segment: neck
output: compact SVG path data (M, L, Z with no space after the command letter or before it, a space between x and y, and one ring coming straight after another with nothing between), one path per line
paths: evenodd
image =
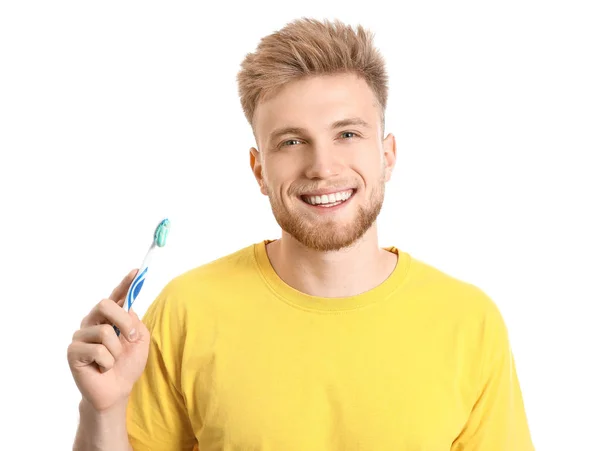
M365 292L381 284L394 270L398 256L379 247L376 225L374 224L362 238L349 247L337 251L323 252L308 248L283 231L281 239L267 244L267 254L274 269L281 279L293 288L310 295L322 297L345 297L357 295Z

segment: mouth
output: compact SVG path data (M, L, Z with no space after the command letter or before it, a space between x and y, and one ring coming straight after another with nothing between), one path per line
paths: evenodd
M348 190L341 191L328 194L318 195L301 195L300 198L303 202L311 206L323 209L326 208L332 208L344 204L353 197L356 192L356 189L350 189Z

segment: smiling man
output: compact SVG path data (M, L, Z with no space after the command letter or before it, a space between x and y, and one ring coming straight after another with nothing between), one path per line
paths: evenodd
M379 246L376 222L396 160L395 136L383 133L388 84L384 63L367 31L338 23L301 19L262 40L256 50L245 59L238 77L242 108L257 140L250 152L250 165L261 192L267 196L282 233L279 239L267 239L177 276L162 291L142 320L120 308L131 274L113 291L112 302L99 304L75 335L69 356L75 379L83 395L77 443L81 449L312 451L382 451L415 450L526 451L533 450L507 330L496 304L479 288L444 273L393 246ZM138 330L131 340L111 334L114 323L123 331Z

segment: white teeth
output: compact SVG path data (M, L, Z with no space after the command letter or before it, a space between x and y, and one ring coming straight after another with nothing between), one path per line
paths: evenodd
M305 201L312 205L323 205L332 204L347 200L352 194L352 189L347 191L334 193L328 195L314 196L302 196Z

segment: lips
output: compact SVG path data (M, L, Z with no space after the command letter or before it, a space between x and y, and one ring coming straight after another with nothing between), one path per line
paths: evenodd
M346 191L339 191L335 193L325 194L318 196L307 196L305 195L299 196L302 201L309 206L322 211L333 211L338 209L336 208L341 208L348 200L352 199L356 191L354 188Z
M318 205L325 206L332 205L336 205L344 202L352 196L354 190L350 189L341 191L333 192L326 194L312 194L304 195L300 196L304 202L314 206Z

